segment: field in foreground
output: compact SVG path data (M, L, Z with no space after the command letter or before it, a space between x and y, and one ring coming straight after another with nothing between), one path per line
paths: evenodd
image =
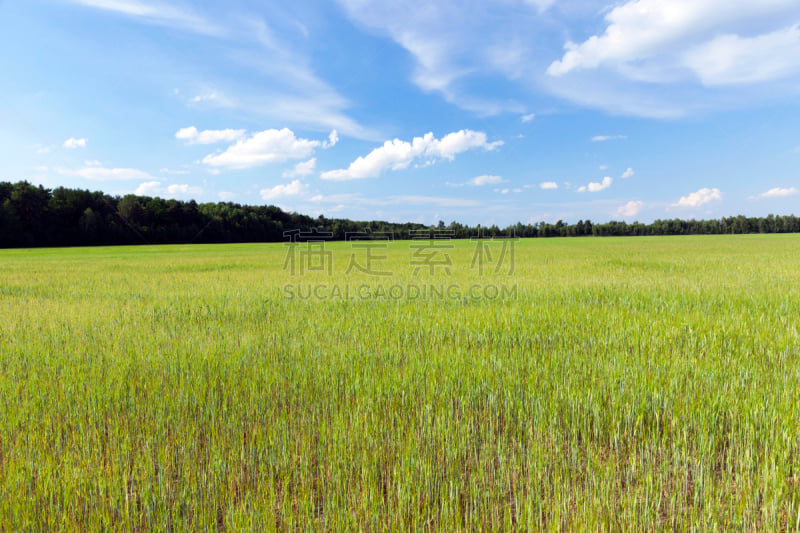
M797 530L800 522L800 237L789 235L519 241L504 256L498 242L485 257L480 242L457 241L452 249L415 249L409 241L369 250L346 243L327 244L324 251L278 245L182 246L0 251L0 530L386 530L662 530Z

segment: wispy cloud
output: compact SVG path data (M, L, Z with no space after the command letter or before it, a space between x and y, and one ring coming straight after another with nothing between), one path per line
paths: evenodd
M603 142L617 140L622 140L627 139L627 135L597 135L591 138L591 142Z
M504 181L501 176L493 175L481 175L469 180L468 184L475 186L480 186L492 184L498 184Z
M63 142L63 147L67 149L73 149L82 148L87 146L87 139L83 138L77 138L71 137Z
M627 179L632 177L636 174L632 167L628 167L623 173L621 176L622 179Z
M66 0L72 4L93 9L141 23L189 32L219 40L225 45L214 47L226 64L224 71L213 68L215 58L209 58L204 67L202 80L188 80L173 92L190 107L201 107L237 109L288 125L318 129L336 128L339 132L359 138L373 140L378 136L348 115L349 101L314 71L309 48L304 44L307 36L292 39L297 21L288 16L271 18L269 25L257 16L236 15L236 9L231 7L213 15L200 7L187 7L185 3L150 0ZM254 82L254 76L269 78L269 84Z
M220 36L226 33L223 28L191 10L164 2L149 2L141 0L67 0L75 4L107 11L120 15L134 18L146 23L164 26L176 29L185 30L201 34Z
M411 79L422 91L439 93L447 102L480 115L494 115L505 112L525 113L525 107L512 98L463 89L465 80L487 76L512 80L519 79L530 69L530 61L536 47L521 31L508 32L523 17L531 21L542 11L541 6L550 6L554 0L542 0L496 4L485 2L464 3L453 0L445 0L413 6L402 0L365 1L361 0L338 0L348 15L360 25L385 34L410 53L416 63Z
M153 177L147 172L133 168L111 168L96 166L88 166L80 169L70 169L60 168L56 169L59 175L80 177L92 181L115 181L138 180L152 180Z
M552 181L546 181L548 182L543 182L539 185L542 190L554 190L558 189L558 185L556 182Z

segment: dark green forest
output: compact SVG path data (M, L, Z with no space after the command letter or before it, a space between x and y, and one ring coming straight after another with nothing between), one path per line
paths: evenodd
M275 206L253 206L234 203L200 203L133 195L111 196L101 192L59 187L52 190L22 181L16 183L0 182L0 248L135 244L273 242L288 240L283 232L328 232L332 240L345 240L348 233L364 232L391 233L394 239L410 239L416 232L434 230L447 237L466 238L480 236L552 237L565 236L620 236L772 233L800 232L800 219L793 215L750 218L741 215L711 220L657 220L649 224L615 221L596 223L589 221L524 224L520 223L506 227L473 227L455 222L428 227L420 224L332 219L321 216L315 218L296 213L288 213Z

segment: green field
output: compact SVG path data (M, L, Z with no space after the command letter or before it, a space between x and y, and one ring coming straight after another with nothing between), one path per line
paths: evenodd
M366 531L427 530L797 530L800 524L800 235L520 240L501 269L477 269L475 241L454 241L454 248L438 251L452 263L416 273L415 252L408 241L368 252L345 243L325 244L332 272L292 269L286 255L297 252L281 244L134 247L0 251L0 530L362 530ZM385 257L372 266L391 277L346 270L353 256L363 264L366 253ZM500 248L495 243L491 259L500 266Z

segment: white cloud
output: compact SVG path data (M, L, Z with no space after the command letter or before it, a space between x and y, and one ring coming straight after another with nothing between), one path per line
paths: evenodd
M94 166L88 166L83 168L74 170L61 168L56 170L60 175L75 176L94 181L115 181L152 179L152 176L146 172L137 169L129 168L109 168Z
M576 190L579 192L598 192L610 187L614 180L611 177L605 176L601 182L591 182L585 186L581 186Z
M541 12L545 11L554 4L555 4L556 0L524 0L525 3L534 6Z
M528 123L534 120L535 116L536 116L535 113L529 113L531 114L526 114L522 116L521 117L521 121L524 123Z
M761 194L755 196L751 196L748 198L752 200L759 199L777 198L793 196L798 193L798 189L794 187L785 188L777 187L769 190Z
M597 135L591 138L591 142L603 142L615 140L623 140L628 138L624 135Z
M679 117L711 109L750 106L759 100L796 97L797 82L800 77L800 4L795 0L624 0L605 12L605 30L579 42L566 41L562 57L549 65L541 83L553 92L579 104L616 113L662 118ZM707 87L728 88L726 92L709 94Z
M692 208L701 206L714 201L721 200L722 196L720 190L716 188L711 189L707 188L703 188L686 196L681 197L680 200L672 205L674 207L690 207Z
M222 191L218 193L218 197L223 201L229 201L233 199L237 196L236 193L226 191Z
M556 182L552 181L547 181L549 182L543 182L539 185L541 189L546 190L553 190L558 189L558 185Z
M225 32L218 26L189 10L176 7L163 2L148 2L140 0L69 0L73 3L85 6L113 12L122 15L139 19L146 23L160 25L210 35L220 35Z
M153 196L159 194L161 191L161 183L158 181L148 181L140 184L135 191L134 194L141 196Z
M309 156L315 149L321 145L320 141L297 138L293 132L286 127L280 130L272 129L259 132L246 139L241 139L222 153L207 155L202 162L211 166L238 169L250 168L268 163L281 162L291 159L301 159Z
M255 13L241 14L234 8L220 10L210 4L206 7L184 0L67 0L72 3L100 10L141 23L187 31L219 38L226 64L225 72L208 68L203 70L204 83L188 81L194 86L174 89L173 95L196 95L185 100L190 107L198 105L229 108L283 123L313 127L336 128L347 135L374 140L378 137L346 114L351 103L327 82L315 74L307 40L309 35L302 22L287 11L269 8L261 14L275 26L269 26ZM237 83L237 80L255 76L270 83ZM209 90L203 86L207 79L219 86ZM171 68L171 64L162 62L160 70Z
M338 143L339 139L337 130L333 129L330 134L327 141L323 142L322 147L326 149L334 147Z
M474 186L480 186L492 184L498 184L504 181L501 176L491 175L482 175L471 179L468 183Z
M438 93L448 102L480 115L493 115L505 112L525 113L525 107L506 95L492 93L476 94L463 88L465 79L503 76L509 79L521 79L529 68L537 46L529 38L535 31L528 22L536 22L541 9L552 4L553 0L508 0L501 2L460 2L456 0L440 0L436 2L409 2L402 0L338 0L348 15L358 23L391 38L414 58L415 64L411 79L422 91Z
M630 201L623 205L618 208L615 214L615 218L619 218L634 217L640 212L644 205L643 201Z
M306 186L298 180L294 180L290 183L285 185L277 185L268 189L266 188L261 190L260 194L263 200L272 200L280 197L291 196L296 196L301 194L306 190Z
M622 179L627 179L634 176L635 174L634 170L630 167L628 167L623 173L621 176Z
M189 102L193 104L199 104L208 102L213 103L218 103L224 107L229 107L233 105L233 101L224 95L221 94L216 91L210 91L198 94L197 94L189 99Z
M87 140L84 138L76 138L72 137L64 141L63 147L69 149L73 149L82 148L87 146Z
M761 2L753 2L746 0L631 0L610 10L605 17L608 26L603 34L593 36L582 43L567 42L565 46L566 51L561 60L554 61L548 69L548 74L558 77L577 70L594 69L604 65L624 67L636 62L640 62L673 49L684 49L709 35L718 35L720 28L733 27L756 17L762 17L788 11L796 11L797 5L794 0L765 0ZM636 70L628 69L627 74L636 74Z
M692 69L703 84L709 86L758 83L787 77L800 71L800 27L794 26L749 38L733 34L720 35L708 42L697 46L687 51L685 55L685 64Z
M232 142L239 139L245 134L245 130L240 129L238 130L231 129L198 131L196 127L190 126L177 131L175 135L176 139L185 140L189 144L212 144L220 142Z
M323 172L320 178L328 180L350 180L377 177L385 170L399 170L407 168L415 159L422 159L433 161L444 159L453 160L456 155L472 149L479 148L490 151L503 144L502 140L488 143L485 133L468 130L462 130L445 135L442 139L436 139L432 133L428 133L422 137L414 137L411 143L397 139L385 142L383 146L375 149L365 156L359 157L350 164L348 168Z
M184 92L199 95L187 105L231 109L271 122L315 129L336 129L337 133L373 141L381 137L348 115L347 111L353 103L343 96L329 83L316 75L310 45L301 22L287 12L280 16L270 7L262 15L271 20L269 24L259 17L235 15L228 18L228 32L232 37L226 44L232 49L226 55L231 61L232 76L228 68L216 78L199 83ZM243 79L250 79L254 83L242 83ZM260 83L259 79L269 83Z
M297 163L292 170L290 170L283 172L282 177L287 178L299 177L311 175L314 172L316 164L316 158L312 158L306 161Z
M203 190L202 188L185 184L174 184L168 186L166 190L166 195L181 195L192 194L197 195L202 194Z
M156 196L160 195L173 196L198 195L203 193L203 189L199 187L193 186L186 184L173 184L166 187L163 187L160 181L153 180L141 183L135 191L135 195L146 196Z

